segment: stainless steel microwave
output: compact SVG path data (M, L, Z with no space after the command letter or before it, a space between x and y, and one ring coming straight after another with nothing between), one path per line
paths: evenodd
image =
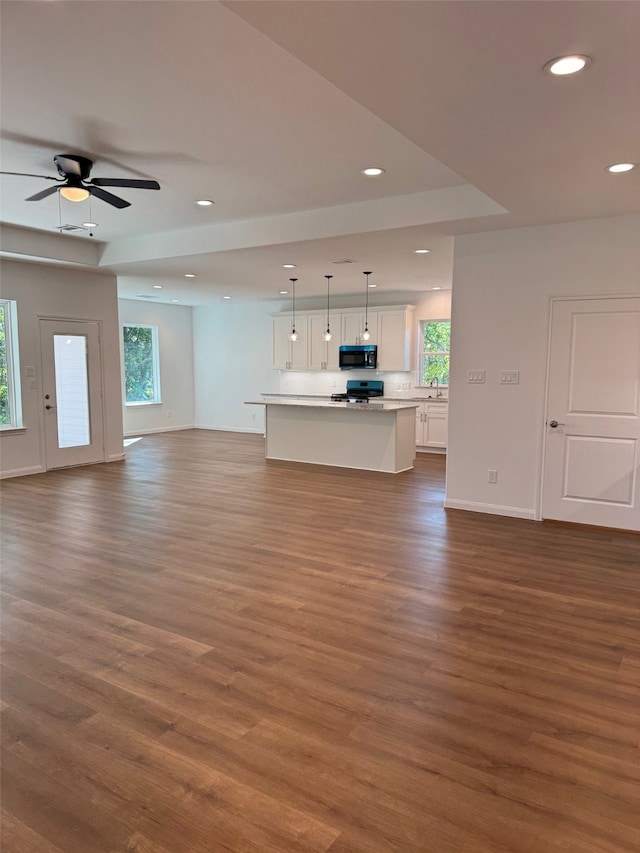
M339 367L344 370L349 369L376 369L377 365L377 345L344 345L339 347Z

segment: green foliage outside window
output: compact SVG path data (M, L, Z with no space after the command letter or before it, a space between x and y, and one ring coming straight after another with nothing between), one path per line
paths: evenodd
M9 424L11 420L8 383L8 363L6 345L6 331L5 310L4 305L0 305L0 424Z
M449 385L449 379L450 321L435 321L431 322L423 322L422 327L421 384L427 386L437 380L439 385Z
M139 402L158 402L159 392L157 377L154 328L149 326L123 326L124 346L125 397L126 403Z

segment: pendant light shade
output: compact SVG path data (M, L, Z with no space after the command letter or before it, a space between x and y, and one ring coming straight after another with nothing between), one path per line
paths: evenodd
M291 278L290 281L292 285L292 325L291 332L289 338L292 342L296 342L298 338L295 325L295 285L298 279L296 278Z
M330 329L330 281L333 276L331 275L324 275L327 280L327 324L326 331L323 336L323 340L327 342L331 341L332 335Z
M369 276L371 273L371 271L366 271L362 274L366 276L365 295L365 320L364 329L361 336L362 340L366 341L370 340L371 335L368 329L368 302L369 280Z

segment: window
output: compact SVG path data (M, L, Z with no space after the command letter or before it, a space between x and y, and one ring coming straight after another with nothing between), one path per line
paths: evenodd
M123 325L124 359L125 404L145 404L161 402L158 354L158 331L156 326L144 325Z
M432 383L435 384L448 386L449 380L450 320L442 321L421 321L421 341L419 385L428 386Z
M22 428L21 394L17 330L17 302L9 300L0 300L0 429Z

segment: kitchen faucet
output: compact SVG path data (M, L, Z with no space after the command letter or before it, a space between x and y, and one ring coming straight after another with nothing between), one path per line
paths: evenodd
M435 378L436 388L436 398L438 398L441 396L441 392L439 390L439 381L437 377ZM430 388L433 388L434 379L433 381L433 378L430 382Z

